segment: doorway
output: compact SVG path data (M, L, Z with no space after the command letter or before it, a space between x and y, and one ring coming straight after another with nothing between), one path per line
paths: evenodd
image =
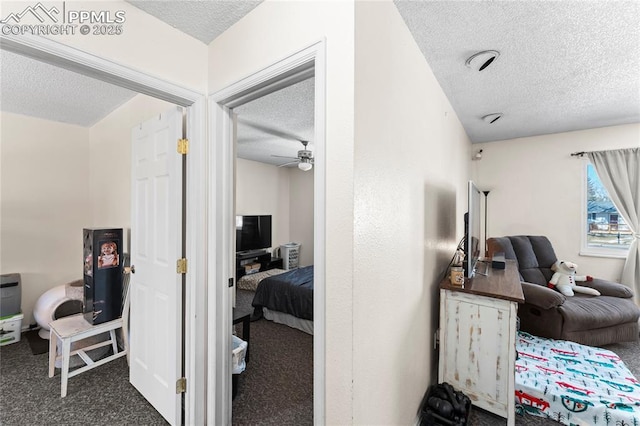
M314 423L323 425L325 416L324 404L325 384L324 352L325 344L325 166L325 42L318 42L210 96L211 136L209 163L212 167L214 184L209 189L209 222L216 227L212 231L216 238L209 238L209 252L214 254L209 260L209 283L215 283L214 289L208 293L208 304L212 313L208 319L208 353L216 368L209 368L208 381L216 392L208 391L207 402L208 412L215 414L207 419L213 424L230 424L232 415L231 355L232 343L232 312L234 288L233 276L236 263L234 247L235 235L235 168L235 154L233 109L261 97L315 76L314 99L314 176L313 205L314 216L313 237L314 292L313 299L314 312L313 361L313 401Z
M235 172L235 293L234 318L251 315L249 341L244 335L253 361L236 366L237 358L233 358L232 405L232 424L253 424L262 423L311 425L313 421L313 345L314 193L314 78L311 77L232 109L237 118ZM241 344L237 334L233 339L235 346ZM265 305L253 308L252 302Z
M187 178L196 182L203 173L205 144L204 95L183 88L145 74L45 38L30 38L2 36L2 49L32 58L94 78L101 80L187 108L187 118L192 156L187 157ZM197 277L203 278L202 270L205 256L203 231L205 218L200 212L204 209L204 189L199 192L197 186L187 193L187 206L186 255L190 261L190 273L186 275L186 312L185 329L186 347L184 359L186 369L185 374L192 379L187 382L187 392L181 405L184 409L184 418L180 415L175 419L170 419L171 424L202 424L205 420L205 389L204 372L206 367L205 360L197 354L203 353L206 346L200 336L204 335L205 293L205 289ZM179 347L171 350L181 351ZM175 389L170 389L175 396Z

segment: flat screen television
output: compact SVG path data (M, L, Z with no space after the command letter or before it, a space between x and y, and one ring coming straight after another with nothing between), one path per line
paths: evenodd
M236 216L236 252L247 252L265 249L271 247L272 243L272 215L250 215L246 216Z
M468 211L465 215L465 232L464 253L465 255L463 267L465 273L465 277L470 278L474 276L477 263L480 257L481 219L481 205L482 193L476 186L473 181L468 181Z

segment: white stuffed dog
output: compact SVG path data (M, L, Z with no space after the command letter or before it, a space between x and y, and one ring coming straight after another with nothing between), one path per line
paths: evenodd
M551 268L555 272L548 284L548 288L556 288L561 293L566 296L574 296L574 292L597 296L601 294L598 291L592 288L576 285L576 281L591 281L594 279L590 276L576 275L577 264L559 260L554 263Z

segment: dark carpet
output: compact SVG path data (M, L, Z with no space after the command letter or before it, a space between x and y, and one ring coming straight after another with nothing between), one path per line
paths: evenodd
M263 319L251 323L251 360L246 369L240 376L238 396L233 402L233 425L260 425L264 424L291 425L313 425L313 337L288 327ZM618 355L636 378L640 378L640 339L635 342L620 343L604 346ZM473 406L468 424L475 426L490 426L507 424L505 419ZM560 424L554 420L528 415L522 416L516 415L516 424L526 426L551 426ZM237 309L250 311L253 292L238 290L236 303ZM240 336L242 327L237 327Z
M64 398L60 398L60 374L58 369L53 379L48 377L48 354L32 355L27 338L23 335L20 342L0 347L0 425L42 425L167 425L164 419L147 402L129 382L128 375L128 368L125 357L118 359L69 379L68 384L68 395Z
M237 396L233 401L232 425L313 425L313 336L284 325L274 323L265 319L251 322L250 351L251 355L245 371L239 375ZM253 292L238 290L236 309L249 311ZM241 338L241 326L237 326L238 334Z
M0 348L0 425L167 425L164 420L129 383L126 360L121 358L69 379L68 397L60 398L60 378L58 369L54 378L48 379L48 358L46 354L33 356L27 339L24 335L20 342ZM313 337L297 330L263 319L251 323L251 359L243 373L239 375L238 392L233 402L233 425L313 425ZM640 378L640 341L604 346L620 356L636 378ZM506 420L473 406L469 425L489 426L506 424ZM516 417L516 424L528 426L550 426L560 424L552 420L527 415ZM249 310L253 293L238 290L237 309ZM238 325L238 336L243 328Z
M48 353L49 344L49 340L43 339L38 335L38 330L31 330L23 333L22 337L27 339L30 349L33 355L38 355Z

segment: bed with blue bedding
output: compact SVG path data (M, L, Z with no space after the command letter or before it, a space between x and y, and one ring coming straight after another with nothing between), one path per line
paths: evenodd
M313 311L314 273L313 265L291 270L284 273L264 278L258 284L252 303L254 310L254 317L263 314L265 318L296 328L313 335Z

